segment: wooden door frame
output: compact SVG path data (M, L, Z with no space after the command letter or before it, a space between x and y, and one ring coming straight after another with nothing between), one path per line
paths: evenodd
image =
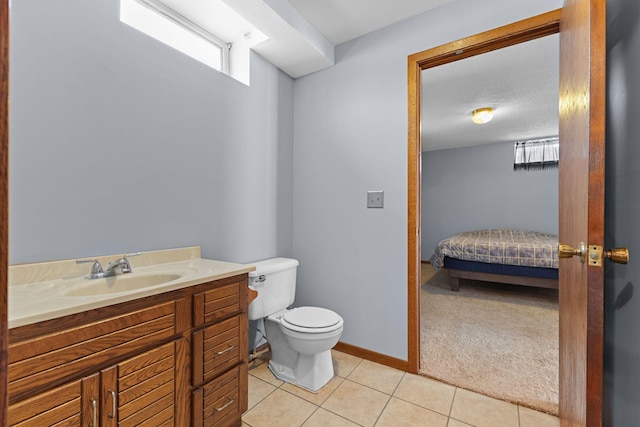
M9 85L8 81L9 77L9 9L8 0L0 0L0 406L0 427L6 426L7 420L6 416L8 401L7 383L8 347L8 211L8 169L9 163L8 158L9 138L8 121Z
M414 54L408 57L408 368L409 372L417 373L420 366L420 338L421 240L421 130L421 72L426 69L474 56L542 37L559 33L562 8L546 13Z

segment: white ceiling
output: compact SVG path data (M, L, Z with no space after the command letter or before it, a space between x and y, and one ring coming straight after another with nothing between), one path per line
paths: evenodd
M336 45L422 13L444 4L453 2L455 0L288 0L292 5L319 31L330 41Z

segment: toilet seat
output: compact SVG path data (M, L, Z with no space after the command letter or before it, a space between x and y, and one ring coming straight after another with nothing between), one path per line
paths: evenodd
M324 333L333 331L341 328L344 322L342 318L336 313L328 309L317 307L300 307L288 311L281 317L280 321L282 326L293 331L307 333Z

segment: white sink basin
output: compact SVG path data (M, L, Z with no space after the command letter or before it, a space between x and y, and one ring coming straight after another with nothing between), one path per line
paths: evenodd
M69 284L69 290L64 293L65 296L96 296L131 291L167 283L182 278L184 274L180 274L173 272L160 272L156 273L133 273L97 279L85 279L79 285Z

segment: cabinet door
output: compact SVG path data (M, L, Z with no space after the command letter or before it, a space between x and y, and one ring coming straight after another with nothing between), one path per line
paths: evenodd
M176 425L175 419L176 411L176 346L185 339L181 339L166 344L124 361L101 372L101 425L105 427L148 426L152 427Z
M8 426L32 427L55 426L62 425L90 427L98 427L99 411L98 405L99 395L99 375L96 374L81 380L77 380L37 395L31 398L13 404L8 407Z

